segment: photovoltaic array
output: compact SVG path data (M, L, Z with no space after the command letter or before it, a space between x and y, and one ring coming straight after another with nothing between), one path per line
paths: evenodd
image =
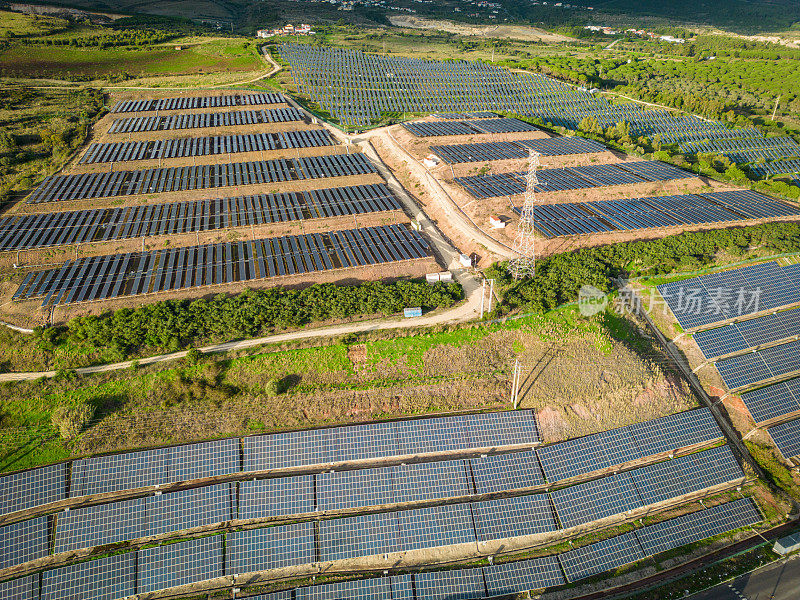
M452 164L527 158L532 149L544 156L556 156L603 152L607 150L602 144L588 139L576 137L561 137L555 138L465 144L443 145L431 145L430 150L446 162Z
M403 123L404 127L413 134L422 137L437 137L455 135L514 133L536 131L540 131L535 126L515 118L494 118L490 119L436 122L429 122L421 121Z
M656 161L644 161L601 165L590 165L562 168L542 169L537 172L540 183L534 187L535 192L540 193L670 180L689 178L695 175ZM464 177L456 177L455 181L475 197L479 199L518 195L524 193L527 186L525 172L514 172L491 175L476 175Z
M546 237L554 237L607 232L611 231L671 227L792 216L800 215L800 210L784 203L751 191L729 191L618 200L540 205L534 207L534 223L537 230Z
M235 126L241 126L300 121L304 120L303 113L292 107L260 110L243 110L227 112L209 113L189 113L173 115L163 115L136 117L127 117L114 120L108 131L109 134L122 134L174 130Z
M800 288L786 270L773 261L660 285L657 289L672 311L682 328L689 330L763 311L784 307L800 301Z
M147 160L154 160L252 152L331 146L336 144L331 135L325 129L314 129L282 132L184 138L160 140L102 143L90 144L78 164L93 164Z
M185 110L234 106L246 106L276 104L285 103L287 99L280 93L248 93L246 94L229 94L214 96L186 96L157 99L131 100L121 100L115 103L110 109L110 113L142 112L170 110Z
M768 432L772 439L784 458L789 459L796 457L800 457L800 418L769 427Z
M0 219L0 251L7 251L167 235L185 234L239 227L253 227L276 223L327 218L401 210L400 203L385 183L332 188L322 188L310 191L264 194L226 198L111 208L12 216Z
M694 334L693 338L700 348L706 358L710 360L719 357L736 354L768 344L791 338L800 335L800 307L735 323L717 328L704 330Z
M156 168L139 170L48 176L25 201L30 204L114 197L248 185L359 175L375 173L376 169L362 153L353 153L291 159L281 159L208 165Z
M428 258L430 254L429 244L419 233L403 225L388 225L349 230L265 239L243 242L231 242L83 258L68 262L59 268L29 273L12 298L16 301L42 299L42 306L77 303L191 288L240 282Z

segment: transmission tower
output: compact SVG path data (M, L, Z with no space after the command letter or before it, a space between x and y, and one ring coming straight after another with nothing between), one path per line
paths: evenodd
M540 165L539 160L540 154L531 148L529 168L526 179L525 201L521 211L517 234L514 249L521 256L510 261L510 269L515 279L518 280L533 276L535 272L534 225L534 207L536 203L535 186L539 184L537 173L537 169Z

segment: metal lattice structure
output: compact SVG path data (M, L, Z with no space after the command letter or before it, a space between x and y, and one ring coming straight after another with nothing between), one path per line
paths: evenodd
M518 231L515 241L514 249L519 253L520 257L511 261L510 265L513 276L517 280L533 276L535 272L534 211L536 201L535 188L539 183L537 171L540 164L539 159L540 155L536 150L531 150L529 168L526 178L525 202L520 212L520 221L518 227Z

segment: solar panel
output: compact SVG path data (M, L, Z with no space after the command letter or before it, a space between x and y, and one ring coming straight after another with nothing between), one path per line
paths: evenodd
M39 600L39 575L37 574L0 583L0 599L5 600Z
M637 561L645 557L634 532L629 532L618 536L566 552L558 556L568 582L574 582Z
M233 575L315 562L314 523L306 522L242 531L233 532L226 535L226 551L225 571L227 575Z
M390 503L402 500L396 499L394 489L393 468L377 468L360 470L322 473L317 476L317 496L318 510L326 511L354 507L363 507Z
M489 596L495 596L517 594L533 590L562 585L566 583L556 555L520 561L490 565L483 568L484 574Z
M313 475L287 477L250 481L239 482L239 519L252 519L312 512L316 510L314 479Z
M320 585L295 589L295 600L412 600L410 581L410 576L386 577L353 580ZM407 589L403 585L405 578L408 578Z
M743 478L744 473L727 445L639 468L630 472L644 505L652 504L693 492Z
M67 464L64 463L37 468L0 477L0 514L7 514L58 501L66 497L66 474Z
M46 571L42 575L41 600L115 600L136 594L136 553L120 554Z
M691 446L703 442L720 439L723 435L709 408L700 408L671 415L629 426L630 431L643 456L650 456Z
M729 531L760 522L762 518L752 501L748 497L737 500L647 526L636 531L637 536L646 555L653 555Z
M137 498L105 504L74 509L58 514L55 535L54 551L57 553L84 548L89 548L143 537L147 534L146 525L146 510L147 498Z
M544 484L544 477L535 451L527 451L507 454L486 456L469 460L471 466L477 494L482 494L497 491L531 487Z
M48 517L40 517L0 527L0 539L2 543L0 547L0 570L20 565L26 562L47 556L49 552L48 535Z
M236 517L236 503L235 486L231 484L214 485L146 497L146 535L151 536L225 522Z
M137 589L139 593L159 590L223 576L223 545L222 535L193 539L172 544L142 549L138 553Z
M404 551L408 550L472 542L476 540L470 506L466 504L438 506L402 511L397 513L400 529L400 549Z
M478 540L484 541L536 534L554 531L558 528L547 496L543 494L499 499L473 503L472 508Z
M400 550L398 535L398 516L405 513L378 513L323 521L319 523L319 552L321 561L338 560L356 557L382 554L396 552Z
M693 337L707 359L738 352L775 342L800 334L800 308L788 310L725 326L696 333Z
M486 593L482 570L478 568L466 569L418 573L413 575L417 600L463 600L484 598Z
M641 507L642 502L630 474L625 472L554 491L550 494L562 528L568 528L626 512Z
M788 381L746 392L739 394L742 400L756 423L761 423L788 414L800 411L800 405L796 391L800 391L800 379L793 379Z
M716 362L715 366L730 390L746 387L771 378L788 375L800 370L800 340L767 348L758 351L721 360Z
M783 456L786 460L800 455L800 418L771 427L767 430L773 441Z
M393 489L392 496L394 502L424 501L433 499L469 495L474 493L472 486L468 480L466 462L461 460L440 462L407 464L393 468Z

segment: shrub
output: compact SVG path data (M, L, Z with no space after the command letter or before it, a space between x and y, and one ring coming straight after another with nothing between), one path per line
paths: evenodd
M88 404L83 404L76 406L60 406L55 409L51 416L51 422L54 428L58 430L61 437L66 440L72 440L80 434L91 421L94 416L95 411L94 407Z

